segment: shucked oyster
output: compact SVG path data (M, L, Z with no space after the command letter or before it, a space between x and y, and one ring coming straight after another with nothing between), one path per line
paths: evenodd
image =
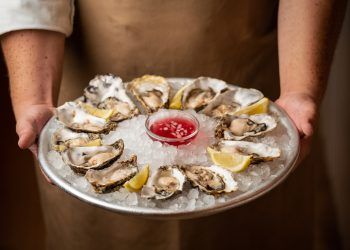
M129 160L125 161L118 162L118 161L114 162L111 166L102 170L88 170L85 177L90 183L98 193L104 193L114 191L120 188L120 186L130 179L135 176L138 171L137 164L137 158L134 154Z
M170 86L166 79L160 76L146 75L135 79L128 84L128 89L133 95L141 105L142 110L148 114L156 111L161 108L165 107L168 104L169 100Z
M51 138L51 146L53 150L59 151L63 151L68 148L82 146L97 146L101 145L100 135L96 134L78 133L70 130L66 128L61 128L54 132Z
M110 74L108 75L99 75L97 76L89 82L89 86L84 89L84 93L85 101L92 104L97 107L103 109L113 110L114 112L113 116L110 119L113 121L119 121L130 118L138 114L139 112L136 106L127 94L124 85L122 81L119 77Z
M208 167L196 165L186 165L181 167L181 168L193 186L197 187L201 190L209 194L213 194L228 193L234 191L238 189L237 182L233 178L230 172L222 168L215 165Z
M141 196L145 198L154 198L158 200L170 198L172 196L182 191L184 182L185 182L185 177L183 173L175 166L163 166L158 169L148 180L147 184L143 187L141 192Z
M219 95L227 89L227 84L223 81L217 79L206 77L199 77L186 87L183 93L182 98L182 109L193 109L199 111L205 107L211 102L216 99Z
M215 133L216 138L228 140L241 140L247 137L252 136L257 136L270 131L274 129L278 125L273 117L266 114L259 114L257 115L250 115L252 116L244 115L239 116L229 115L224 117L220 119L219 123L216 128Z
M62 152L62 157L65 163L71 167L74 172L84 174L87 170L92 169L101 169L105 167L114 160L118 159L121 155L124 149L124 145L123 140L117 140L113 145L103 146L93 146L68 148L66 151Z
M74 102L67 102L61 106L56 109L57 117L59 121L69 128L76 131L96 133L101 133L113 129L115 126L115 124L106 119L102 118L92 115L85 111L82 105L78 104Z
M233 88L223 93L200 112L209 116L214 117L221 117L227 115L233 115L242 108L246 107L255 103L262 99L264 97L262 93L258 90L254 89L238 88Z
M222 152L231 153L236 153L246 155L251 155L252 157L252 164L258 163L262 161L270 161L281 156L281 152L279 148L272 147L266 144L262 143L258 143L243 141L239 141L223 140L214 145L213 148Z

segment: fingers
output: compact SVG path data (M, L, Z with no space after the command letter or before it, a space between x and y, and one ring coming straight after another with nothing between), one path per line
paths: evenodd
M19 137L18 146L23 149L29 148L30 146L34 144L37 134L37 132L34 124L33 123L26 120L22 121L17 122L16 131Z
M301 130L304 135L305 138L309 138L313 135L314 131L313 126L311 123L307 122L303 123L301 126Z
M38 148L37 143L32 144L29 148L29 149L33 154L35 157L36 159L38 156Z
M24 149L28 148L34 144L35 140L41 129L52 115L53 113L53 108L47 107L35 107L35 110L32 106L32 109L28 109L27 113L22 113L17 120L17 124L16 129L19 139L18 144L20 148ZM35 154L35 151L32 152Z

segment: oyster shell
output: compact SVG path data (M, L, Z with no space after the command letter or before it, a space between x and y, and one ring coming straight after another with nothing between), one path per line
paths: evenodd
M81 132L100 133L108 131L113 129L117 125L114 123L109 121L109 120L94 116L85 111L83 107L79 104L74 102L67 102L61 106L56 109L56 115L58 120L67 127L75 131Z
M62 157L65 163L71 167L74 172L79 173L85 174L87 170L92 169L100 169L104 168L111 162L119 158L124 150L124 145L123 140L118 140L112 145L96 146L86 147L84 146L80 147L68 148L66 151L62 152Z
M231 153L237 153L245 155L251 155L252 157L252 162L250 163L254 164L258 163L262 161L270 161L276 158L280 157L281 153L280 149L275 147L272 147L266 144L262 143L255 143L253 142L241 141L223 140L214 145L213 148L222 152Z
M183 173L179 170L177 166L162 166L149 178L147 184L143 187L141 192L141 196L145 198L154 198L158 200L170 198L172 196L182 191L184 182L185 182L185 177Z
M227 90L227 84L223 81L214 78L204 77L199 77L186 87L183 93L182 98L182 109L193 109L197 111L201 110L214 100L223 92Z
M137 162L137 158L134 154L129 160L125 161L118 162L118 161L114 162L111 166L102 170L95 170L91 169L87 171L85 177L88 181L94 188L97 193L103 193L115 191L119 189L124 183L130 179L135 176L138 171Z
M168 104L169 100L170 86L166 79L160 76L146 75L135 79L130 82L127 87L128 89L133 95L140 104L140 108L143 109L144 113L148 114L156 111L161 108L165 107Z
M230 172L222 168L215 165L208 167L197 165L186 165L181 167L187 178L191 183L194 187L198 187L201 190L209 194L214 194L227 193L232 192L238 189L237 182L233 178Z
M236 116L232 115L228 115L220 119L219 123L216 128L215 133L216 138L220 139L231 140L241 140L247 137L253 136L257 136L268 132L274 129L277 125L276 121L272 116L265 114L259 114L255 115L250 115L252 116L244 115Z
M254 89L239 88L233 88L221 94L212 102L205 108L200 112L215 118L220 117L227 115L233 115L242 108L254 104L260 100L265 96L258 90Z
M51 145L52 149L60 152L63 151L68 148L75 147L84 146L92 142L98 142L96 141L101 137L97 134L78 133L65 128L61 128L54 132L51 138Z
M139 112L136 106L127 94L125 86L120 78L111 74L106 75L98 75L93 79L89 82L89 86L84 89L84 98L86 102L90 103L99 108L113 110L114 114L110 119L113 121L119 121L130 118L138 114Z
M255 103L262 99L264 96L259 90L251 88L238 88L233 97L234 102L237 102L242 107L246 107Z

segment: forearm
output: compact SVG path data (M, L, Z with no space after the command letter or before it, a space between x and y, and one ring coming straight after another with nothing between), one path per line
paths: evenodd
M43 105L52 106L56 103L59 86L61 79L65 37L62 33L39 30L24 30L9 33L1 37L1 43L8 70L10 81L10 88L13 106L16 118L25 111L26 107L33 105Z
M281 0L279 5L278 24L278 38L279 56L281 96L292 93L300 93L309 96L317 103L321 100L326 87L330 67L335 46L340 27L344 16L346 1L338 0Z

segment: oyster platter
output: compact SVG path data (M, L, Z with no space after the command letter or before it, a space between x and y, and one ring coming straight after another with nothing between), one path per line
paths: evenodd
M293 124L286 114L258 90L239 87L211 77L187 78L165 78L160 76L146 75L127 82L112 74L95 76L83 91L83 96L64 104L56 109L56 114L46 125L41 133L39 141L39 159L42 170L56 185L72 195L84 201L116 212L158 218L192 218L216 213L240 205L257 198L272 189L288 176L295 164L299 153L299 136Z

